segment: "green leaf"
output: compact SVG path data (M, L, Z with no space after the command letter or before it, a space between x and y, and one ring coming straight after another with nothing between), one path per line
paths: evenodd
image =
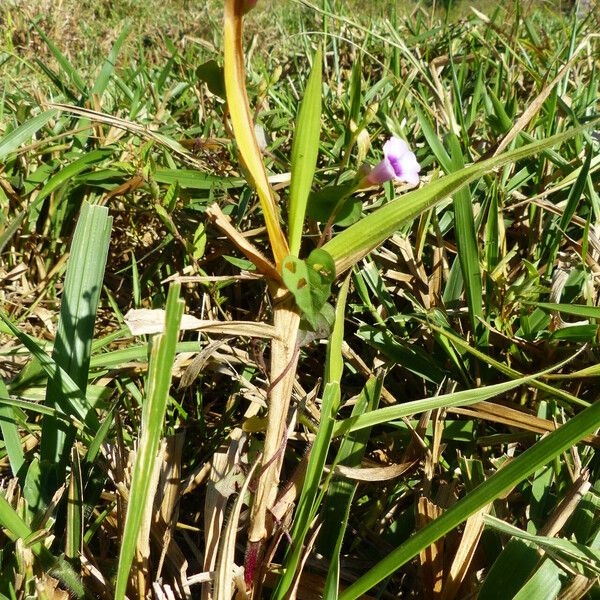
M0 378L0 430L8 456L12 472L15 477L19 474L25 461L21 440L16 423L16 416L17 412L14 407L7 404L3 404L2 400L9 397L9 393L3 380Z
M321 125L322 52L318 50L313 60L313 66L299 111L292 147L288 235L291 255L298 256L302 239L304 218L309 195L317 163Z
M329 338L335 321L335 308L329 303L325 303L318 314L316 326L312 326L305 318L301 319L298 334L297 342L299 346L307 346L316 340Z
M330 564L325 586L324 597L333 600L338 598L339 589L340 552L353 500L358 484L345 478L334 477L328 489L322 512L323 523L318 540L318 548L320 553L330 560ZM369 427L356 432L352 432L345 436L341 444L334 464L338 464L351 467L359 467L366 450L371 431ZM369 379L360 394L352 411L352 417L374 410L379 403L384 377L380 375Z
M546 254L547 274L548 279L552 275L557 253L571 220L574 215L586 185L594 152L591 145L589 145L586 158L581 168L574 184L569 193L566 205L558 222L552 223L550 230L546 232L545 238L548 242L548 246Z
M116 65L118 55L123 44L131 31L131 23L127 22L124 26L108 54L89 94L89 97L98 96L100 99L107 87Z
M458 249L458 259L460 263L471 324L472 331L477 334L478 340L481 336L483 343L487 337L487 328L483 328L480 320L484 318L482 292L482 285L477 237L471 197L468 187L464 187L454 195L453 202L455 235ZM458 171L464 168L464 160L457 135L451 134L448 139L451 151L451 168L453 172Z
M115 599L124 600L129 574L133 560L144 512L151 509L153 498L149 497L151 476L162 434L164 418L166 412L178 334L185 303L179 298L180 284L176 283L170 286L166 304L165 331L153 340L148 374L147 393L143 408L140 438L134 466L120 553L115 591Z
M492 565L479 591L478 600L504 600L508 598L512 598L525 583L540 561L540 556L536 549L518 539L511 539Z
M434 130L427 116L415 105L415 112L427 143L441 167L446 173L450 173L453 171L451 159L446 150L440 138Z
M196 71L196 75L200 81L205 83L211 93L223 99L226 99L226 95L224 77L224 69L213 58L197 67Z
M42 38L54 56L56 60L61 67L64 73L73 83L81 94L86 94L86 84L73 66L50 39L43 30L34 23L34 27L39 36Z
M553 432L543 438L493 475L489 479L452 505L448 510L429 524L418 531L403 544L391 552L381 561L340 594L340 600L354 600L398 569L425 548L448 533L473 514L512 488L595 430L600 426L600 402L597 402L577 415Z
M344 328L345 310L350 280L347 277L341 287L337 300L333 325L327 349L324 378L325 383L336 381L340 382L342 377L344 363L342 349L344 337Z
M78 563L79 559L83 550L83 508L84 504L82 475L79 454L75 446L71 452L71 471L68 490L67 501L66 537L65 548L65 555L74 565Z
M335 261L338 274L349 268L398 230L402 224L409 222L425 210L434 206L441 201L454 194L470 183L502 165L519 160L563 142L594 126L599 120L595 120L584 125L505 153L501 155L476 163L461 170L433 181L421 188L409 192L385 205L338 234L325 244L322 249L330 253Z
M18 329L1 311L0 318L8 329L30 352L37 360L41 368L49 378L56 378L61 381L62 393L58 400L61 405L60 409L65 414L64 419L69 421L73 418L67 415L75 415L77 419L83 423L89 410L89 403L84 393L65 370L60 367L56 363L33 338ZM39 412L43 414L56 414L56 409L40 408ZM18 404L12 400L4 402L17 406Z
M566 573L550 560L544 560L540 567L519 591L513 596L513 600L552 600L557 597L562 587L561 578Z
M430 410L452 406L467 406L493 397L511 390L523 384L527 384L541 374L534 375L499 384L442 395L420 400L412 401L397 405L392 405L364 414L350 417L341 421L337 421L334 432L335 437L350 431L357 431L364 428L386 423L404 417Z
M92 98L96 97L100 103L110 81L117 63L117 58L123 44L131 31L131 24L126 22L108 54L93 85L89 91L88 98ZM87 143L90 133L90 119L83 117L78 120L76 129L84 129L76 137L81 148Z
M304 483L295 516L291 535L293 544L284 562L285 571L279 582L274 595L274 600L284 600L298 569L303 549L303 544L315 514L315 502L332 436L335 412L340 401L340 386L339 381L327 383L324 389L320 425L311 452Z
M84 589L77 575L70 566L62 559L54 557L41 541L36 541L30 546L31 550L40 560L43 567L48 570L50 575L54 576L67 586L76 597L80 598L84 596ZM24 540L31 539L35 534L16 511L12 507L7 501L3 494L0 492L0 523L4 529L9 538L15 540L19 539Z
M106 207L93 206L85 202L82 207L73 238L65 279L64 290L61 300L61 310L57 334L52 355L55 364L70 375L73 382L81 392L86 391L95 321L109 248L112 220ZM42 422L42 430L40 455L43 462L55 469L58 476L57 485L65 471L75 434L74 427L65 428L63 422L52 416L45 416ZM57 371L49 380L46 392L46 405L55 408L68 406L69 389L65 389L61 372ZM88 406L83 416L73 412L66 415L82 417L83 422L88 422L88 416L97 424L96 412ZM51 495L56 490L46 489L45 493Z
M98 162L112 154L111 150L97 150L88 153L68 165L52 176L42 188L39 193L26 209L20 212L10 223L0 237L0 252L16 232L25 218L29 216L29 221L35 221L38 217L43 203L54 191L74 177L83 172Z
M85 154L59 171L48 180L27 210L30 220L37 219L43 201L51 195L56 189L65 184L70 180L102 160L112 154L112 150L100 149Z
M483 362L490 365L501 373L513 378L521 378L523 374L504 363L496 360L477 349L470 346L468 342L456 335L448 327L438 327L431 319L426 323L430 329L438 333L459 348L471 354ZM556 387L554 387L542 381L532 380L530 385L547 393L563 401L563 403L572 404L583 406L589 406L588 402L579 398L568 392ZM559 375L551 375L551 377L559 377Z
M38 131L47 124L49 120L56 116L58 111L55 109L51 109L35 116L24 123L5 136L0 142L0 162L4 161L7 156L18 149L21 144L28 140Z
M485 515L484 520L485 524L492 527L496 530L508 535L519 538L532 543L544 550L551 556L559 558L563 561L575 566L579 566L586 576L597 577L600 575L600 550L582 544L558 537L549 537L531 534L499 519L490 515Z
M240 188L246 185L245 179L240 178L219 176L206 174L198 170L184 169L158 169L153 172L152 176L157 182L170 184L177 183L180 188L202 190L221 189Z
M546 310L555 311L574 316L579 317L593 319L600 319L600 307L571 304L553 303L538 302L530 304Z
M342 184L327 186L316 192L311 193L309 197L306 213L310 218L322 223L327 223L333 217L332 223L341 227L346 227L351 225L359 220L362 212L362 199L350 195L354 189L354 182L348 182Z
M289 254L282 263L282 277L286 286L294 296L298 306L312 326L316 327L318 323L318 314L331 294L331 286L335 278L335 265L330 255L322 249L315 249L305 261Z

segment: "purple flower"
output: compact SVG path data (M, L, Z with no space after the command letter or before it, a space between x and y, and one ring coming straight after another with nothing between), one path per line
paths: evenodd
M364 180L367 185L378 185L390 180L403 181L416 186L419 182L420 166L416 158L414 153L410 151L406 142L400 138L392 137L383 145L384 159L367 174Z

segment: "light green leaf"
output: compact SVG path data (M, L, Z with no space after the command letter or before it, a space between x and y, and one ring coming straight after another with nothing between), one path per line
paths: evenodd
M21 440L16 423L16 412L15 407L3 403L3 399L8 398L9 394L4 381L0 378L0 430L8 456L13 476L17 477L25 461Z
M331 291L331 286L335 278L335 266L331 257L328 253L321 249L315 249L305 261L289 254L282 263L282 277L286 286L294 296L296 303L312 326L316 327L318 323L318 314L328 299Z
M322 51L318 50L313 60L313 66L301 105L295 130L292 148L288 236L291 255L298 256L302 239L304 218L309 194L317 163L321 125Z
M18 127L11 132L0 141L0 162L4 160L7 156L18 149L21 144L28 140L38 131L47 124L49 120L53 118L58 112L56 109L51 109L35 116Z
M587 576L596 577L600 575L600 550L586 546L582 544L558 537L549 537L531 534L499 519L490 515L485 515L484 520L485 524L505 534L525 540L534 544L547 552L552 557L556 557L565 562L578 565L581 567Z
M338 234L322 247L335 259L338 275L349 268L398 230L401 225L412 220L422 212L452 195L473 181L501 166L540 152L545 149L560 144L594 126L599 120L595 120L584 125L505 153L501 155L476 163L461 170L433 181L421 188L409 192L387 204Z
M85 202L82 207L73 238L65 279L58 330L52 355L55 364L71 377L78 390L86 391L94 327L109 247L112 221L106 207L93 206ZM74 427L67 428L53 416L45 416L42 422L41 458L44 463L57 469L59 476L65 471L75 433ZM46 405L64 410L69 404L70 390L65 388L61 370L49 379L46 394ZM88 404L83 415L75 411L65 414L80 417L84 423L98 423L97 417ZM45 489L46 493L51 495L55 490Z
M176 283L170 286L166 305L165 332L157 336L153 341L149 366L146 397L143 407L140 439L134 466L126 518L122 539L115 590L115 599L124 600L129 574L133 560L144 512L152 507L153 498L149 497L151 475L156 458L159 444L162 435L163 425L168 400L177 339L185 302L179 298L180 284Z

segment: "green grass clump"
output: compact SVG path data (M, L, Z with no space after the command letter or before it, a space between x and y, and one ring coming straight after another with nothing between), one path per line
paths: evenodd
M413 3L348 3L335 0L263 2L245 17L247 88L256 128L264 133L264 159L291 245L282 276L299 300L273 295L278 279L257 271L236 234L223 235L225 220L271 260L261 208L232 137L223 79L221 2L21 2L11 0L0 7L0 334L0 598L137 596L225 598L251 590L256 598L596 598L600 571L599 352L599 76L598 16L543 2L441 6ZM282 344L272 318L284 303L306 312L287 369L294 376L291 407L280 425L285 433L273 460L260 463L277 378L269 372L270 349ZM413 192L388 182L336 202L364 163L375 164L391 134L406 139L421 165L422 186ZM247 541L260 479L274 463L282 473L266 518L267 539Z

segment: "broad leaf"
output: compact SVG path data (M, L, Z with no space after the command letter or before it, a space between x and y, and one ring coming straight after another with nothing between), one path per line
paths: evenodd
M318 322L318 315L328 299L331 292L331 286L335 278L335 265L330 255L322 249L315 249L305 261L289 255L283 260L282 271L283 281L295 298L297 305L304 314L309 323L316 329Z

